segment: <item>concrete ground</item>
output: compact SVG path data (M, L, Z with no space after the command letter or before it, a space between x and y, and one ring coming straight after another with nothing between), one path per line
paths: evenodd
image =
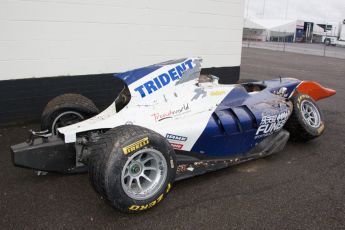
M42 177L35 176L31 170L13 167L10 158L9 146L24 140L27 135L26 131L30 128L38 128L37 124L16 127L0 128L0 229L163 229L345 229L345 133L344 129L345 125L345 67L344 60L258 49L244 49L241 70L241 78L269 79L278 75L316 81L326 86L337 90L337 95L318 103L323 112L326 128L324 135L320 138L305 144L289 143L283 151L270 157L254 161L198 177L175 183L169 197L157 207L147 212L136 215L128 215L120 213L105 204L93 190L89 184L87 174L67 176L52 174Z
M297 43L293 43L273 42L263 42L243 41L243 42L242 46L248 48L256 48L273 50L280 51L299 53L306 54L321 56L338 58L345 59L345 47L343 46L326 46L323 44L315 44Z

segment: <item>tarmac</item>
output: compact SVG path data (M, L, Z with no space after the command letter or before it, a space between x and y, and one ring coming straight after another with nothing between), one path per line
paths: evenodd
M345 229L345 223L345 118L345 61L340 59L251 48L243 48L241 71L241 78L248 78L262 80L281 76L316 81L327 87L337 90L337 94L330 98L317 102L323 113L326 129L323 136L308 143L295 143L289 142L283 151L269 157L175 183L167 199L149 211L134 215L122 214L107 205L92 188L89 183L87 174L72 175L68 176L50 173L46 176L36 177L31 170L13 167L8 146L24 141L30 128L38 128L39 124L30 124L23 126L1 127L0 133L0 229L170 229Z
M282 51L314 55L321 56L338 58L345 59L345 47L337 45L338 46L325 46L324 44L314 43L313 44L307 43L295 43L273 42L263 42L247 41L243 41L242 47L252 48L269 49L269 50Z

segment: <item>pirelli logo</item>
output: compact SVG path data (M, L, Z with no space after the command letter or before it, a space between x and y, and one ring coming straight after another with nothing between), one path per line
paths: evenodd
M123 148L123 151L125 155L134 151L141 148L141 147L145 146L149 144L149 140L148 137L146 137L133 143Z

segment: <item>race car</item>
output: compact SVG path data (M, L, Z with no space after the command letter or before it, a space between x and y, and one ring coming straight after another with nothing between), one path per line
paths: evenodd
M130 213L143 211L154 207L166 197L175 181L202 174L273 154L283 149L289 139L305 142L320 136L325 128L323 116L315 101L334 95L335 91L321 86L317 83L290 78L280 78L263 81L254 81L228 85L220 84L218 77L201 73L201 58L186 58L157 64L113 75L123 81L124 88L112 104L100 114L94 103L84 96L75 94L65 94L52 99L43 110L40 132L31 131L30 138L25 142L10 147L14 165L36 170L39 175L47 172L74 173L88 172L91 183L97 192L112 206L121 211Z

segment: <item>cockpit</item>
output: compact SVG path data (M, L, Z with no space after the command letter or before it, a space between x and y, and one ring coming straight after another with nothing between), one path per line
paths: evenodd
M115 104L116 112L118 112L122 110L129 102L131 98L130 90L129 89L127 85L125 84L123 89L121 91L118 96L115 100Z

